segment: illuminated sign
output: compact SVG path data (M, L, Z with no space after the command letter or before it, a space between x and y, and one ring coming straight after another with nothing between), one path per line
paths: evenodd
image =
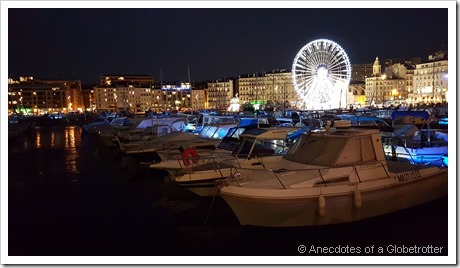
M166 85L162 86L162 90L172 90L176 91L185 90L191 90L191 85L187 83L182 83L179 85Z

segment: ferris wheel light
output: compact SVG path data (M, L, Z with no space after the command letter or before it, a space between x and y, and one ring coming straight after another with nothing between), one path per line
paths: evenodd
M297 54L292 65L292 72L293 86L303 103L303 109L313 109L338 108L346 106L346 94L351 76L351 65L347 54L338 44L333 41L326 39L319 39L309 43L302 48Z

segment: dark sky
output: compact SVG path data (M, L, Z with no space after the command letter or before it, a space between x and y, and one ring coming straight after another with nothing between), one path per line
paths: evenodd
M279 69L290 69L295 55L306 43L321 38L331 39L337 43L348 53L351 63L372 63L376 58L420 57L425 62L428 54L440 49L447 49L448 31L447 8L433 9L429 8L413 9L403 8L341 9L324 9L320 8L304 9L295 8L253 9L208 9L204 8L192 9L53 9L49 8L39 9L9 8L8 13L8 75L14 78L28 74L41 79L78 79L84 83L98 83L100 74L142 74L153 75L159 82L161 69L163 81L188 80L187 66L189 66L192 81L203 81Z

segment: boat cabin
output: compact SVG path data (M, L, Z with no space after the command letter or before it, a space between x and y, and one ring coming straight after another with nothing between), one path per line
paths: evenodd
M358 130L350 128L348 129L333 130L329 133L316 133L312 132L307 134L303 134L300 138L283 157L286 160L303 164L332 167L339 167L367 163L365 162L374 163L377 161L385 161L385 156L383 151L381 139L379 130L374 129Z

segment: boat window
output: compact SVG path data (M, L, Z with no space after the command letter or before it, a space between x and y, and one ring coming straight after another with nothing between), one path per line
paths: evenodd
M320 148L325 138L322 136L313 136L303 135L300 140L293 145L289 151L284 157L286 159L295 162L306 164L310 163L310 162L315 155L316 151Z
M227 137L229 136L225 137L224 137L221 142L217 145L217 148L224 149L224 150L228 150L230 151L235 149L238 141L238 139L231 137Z
M262 140L256 140L253 148L252 151L249 152L249 156L262 156L273 155L275 152L273 148L273 144L270 143Z
M217 129L217 127L215 126L206 126L200 131L199 136L203 138L210 138L216 133Z
M321 147L317 150L315 154L307 164L326 166L330 166L334 165L339 156L343 156L342 152L345 145L347 141L347 139L332 137L328 137L330 138L324 140Z
M272 155L276 154L277 155L284 154L286 149L284 140L256 140L256 143L253 149L250 153L251 156L257 156Z
M240 155L245 156L247 156L249 153L251 149L255 139L245 138L236 145L234 152L233 150L232 154L240 156Z
M212 137L212 138L217 139L223 139L221 138L225 137L229 130L230 126L226 127L222 127L217 129L217 130Z
M234 138L239 139L240 135L245 132L246 129L241 127L238 127L235 132L231 134L231 137Z

